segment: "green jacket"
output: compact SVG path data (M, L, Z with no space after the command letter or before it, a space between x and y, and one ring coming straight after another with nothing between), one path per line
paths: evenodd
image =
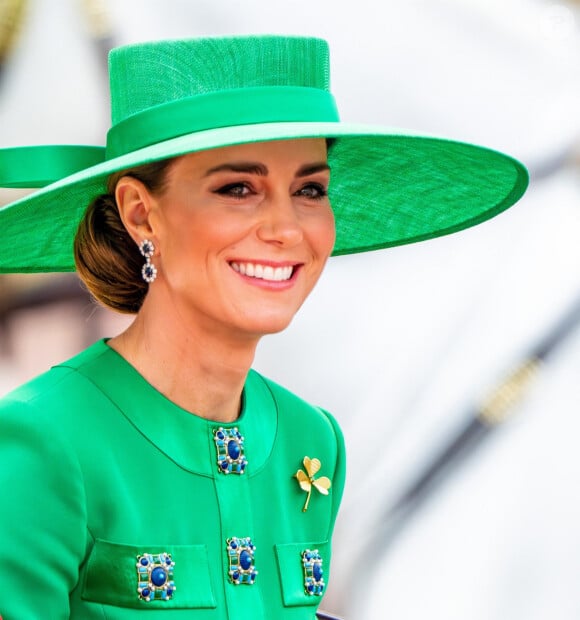
M102 340L82 353L17 389L0 401L0 614L4 620L129 619L146 610L146 620L177 618L217 620L313 620L328 573L331 535L343 488L345 459L342 434L333 418L251 370L244 389L242 414L234 424L218 424L181 410L153 388ZM333 483L327 496L313 485L307 511L302 512L307 496L296 476L305 456L321 460L320 470L302 481L306 490L312 480L326 475Z

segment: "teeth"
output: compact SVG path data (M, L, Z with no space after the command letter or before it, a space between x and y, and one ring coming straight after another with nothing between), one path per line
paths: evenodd
M240 263L232 262L231 265L235 271L243 275L269 281L285 281L291 278L293 271L293 267L291 266L277 267L275 268L271 266L251 263Z

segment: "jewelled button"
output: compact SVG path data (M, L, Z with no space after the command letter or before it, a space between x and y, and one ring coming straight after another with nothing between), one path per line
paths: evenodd
M247 460L244 454L244 439L237 427L230 429L226 429L220 427L213 432L215 445L216 445L218 470L222 473L228 474L230 473L243 474L247 465Z
M172 559L171 554L166 553L156 554L150 554L146 553L137 557L136 569L137 567L138 584L137 591L140 599L149 602L155 600L167 600L171 599L176 588L173 579L173 570L175 563Z
M255 581L258 572L255 568L254 559L255 546L249 537L243 538L232 537L226 540L227 553L229 562L229 569L228 573L232 584L237 585L241 584L252 585Z
M324 590L325 585L323 577L322 558L318 550L313 550L307 549L301 553L304 576L304 586L306 594L312 596L321 596Z

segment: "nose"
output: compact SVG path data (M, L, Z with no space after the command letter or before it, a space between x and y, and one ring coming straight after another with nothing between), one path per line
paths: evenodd
M278 245L282 247L292 247L303 241L303 231L299 217L297 213L291 197L289 196L283 197L279 196L263 202L262 207L261 219L257 229L257 235L259 239L265 242Z

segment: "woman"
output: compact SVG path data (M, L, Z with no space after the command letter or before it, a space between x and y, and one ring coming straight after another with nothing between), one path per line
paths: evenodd
M327 581L332 531L344 484L344 446L339 428L330 414L310 405L250 369L260 337L285 329L315 284L329 255L376 249L450 233L489 218L514 203L527 187L526 169L507 156L471 145L340 123L328 87L328 50L323 40L297 37L259 36L157 42L119 48L110 55L113 124L105 147L44 147L3 150L0 154L0 175L3 186L44 188L0 211L2 246L0 272L61 271L75 269L98 301L115 310L136 315L127 331L97 344L8 395L0 404L0 563L4 568L0 612L6 620L30 618L130 618L140 611L186 618L313 619Z

